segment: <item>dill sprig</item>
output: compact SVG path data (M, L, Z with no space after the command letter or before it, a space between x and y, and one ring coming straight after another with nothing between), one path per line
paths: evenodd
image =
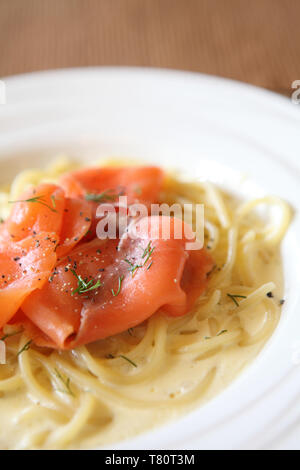
M18 331L6 334L2 337L1 336L0 341L4 341L8 338L15 336L23 332L23 330L20 330Z
M32 342L32 340L30 340L21 348L22 349L18 351L17 356L17 357L23 353L25 351L29 350L30 346Z
M143 261L142 264L136 264L132 263L128 258L124 259L125 262L130 266L129 270L132 274L132 276L134 275L137 269L142 268L145 266L151 257L155 249L155 247L151 247L151 241L149 241L149 242L141 257ZM147 270L150 269L150 268L153 263L152 261L149 266L148 265Z
M223 334L228 332L229 331L224 329L222 330L218 333L217 332L216 337L218 337L222 335L223 335ZM210 336L205 336L204 338L205 340L209 340L213 338Z
M132 276L133 276L137 269L144 267L142 266L144 265L135 264L131 262L131 261L126 258L126 259L123 260L130 266L129 270L132 274Z
M136 186L134 190L137 195L141 195L142 193L142 188L140 186Z
M246 299L247 297L243 295L238 295L227 293L227 296L234 302L236 306L239 306L239 304L237 300L235 300L240 298L242 299Z
M85 199L88 201L100 202L105 200L106 201L115 201L120 194L113 193L112 194L113 190L108 190L101 193L88 193L85 195Z
M112 290L112 294L114 297L119 295L119 294L121 290L122 284L123 279L124 281L124 275L120 276L119 275L119 280L118 289L116 293L115 294L114 289L110 289Z
M102 284L99 279L96 281L92 279L88 282L88 278L83 279L80 275L78 275L74 269L70 269L70 270L77 279L78 283L78 284L77 288L72 291L71 295L73 296L77 293L80 295L89 292L98 288L102 286ZM92 283L96 282L95 283L95 284Z
M42 195L41 196L37 196L24 200L7 201L11 204L23 202L28 203L37 203L42 205L46 207L52 211L53 212L57 213L57 209L56 211L55 207L51 207L43 198L46 197ZM53 205L53 201L52 199L52 203Z
M74 397L75 397L75 395L71 388L70 383L70 378L68 377L63 377L58 370L58 369L55 368L54 370L57 377L63 384L65 386L65 390L58 390L59 392L68 394Z
M155 249L155 247L151 247L151 242L150 240L142 256L142 259L146 258L143 265L146 265L148 261L153 253Z
M136 363L134 363L131 359L124 355L120 355L119 357L124 359L125 360L129 363L136 368L138 367Z
M148 271L151 267L153 263L153 261L151 261L147 268Z
M115 356L111 354L109 354L106 356L108 359L112 359L121 358L125 360L134 367L136 368L138 367L136 363L131 360L131 359L124 355Z
M222 335L223 334L228 332L229 331L224 329L222 330L216 335L217 337Z

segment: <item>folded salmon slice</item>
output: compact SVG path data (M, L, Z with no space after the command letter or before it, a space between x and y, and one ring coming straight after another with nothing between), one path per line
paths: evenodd
M58 263L47 284L39 291L33 292L22 305L22 310L36 328L34 340L38 345L46 345L62 349L68 349L116 334L138 325L159 310L175 316L183 315L189 311L196 299L207 286L207 274L212 268L213 262L210 256L204 250L187 252L186 241L192 238L191 228L178 219L158 216L144 218L138 222L136 239L131 239L102 241L97 239L76 248L66 257ZM170 239L161 238L163 223L170 223ZM185 236L177 240L178 227L185 232Z
M13 202L12 212L4 224L2 224L0 234L0 240L13 241L19 241L31 235L37 234L41 232L55 232L57 235L60 232L64 213L65 203L64 191L56 185L52 184L42 184L35 188L25 191L20 197L18 201Z
M82 198L88 200L92 211L92 221L90 229L85 241L95 238L98 219L96 215L97 209L100 204L107 203L118 205L119 196L126 196L128 205L138 202L144 204L148 209L150 204L158 202L160 192L162 188L164 173L159 167L113 167L91 168L83 169L66 174L61 178L60 183L69 197L73 197Z
M0 242L11 241L17 242L31 235L35 235L45 231L56 233L56 237L59 242L57 249L58 258L64 256L77 245L86 234L90 228L92 215L90 206L88 202L82 199L66 198L64 190L58 186L53 184L41 184L34 189L30 189L21 195L18 201L14 202L11 214L0 229Z
M88 202L82 199L66 198L65 201L64 215L62 221L61 228L59 233L60 241L57 250L57 254L58 258L61 258L69 252L83 239L90 229L92 218L92 213L91 208Z
M0 232L0 329L12 319L27 296L36 289L41 289L43 285L48 279L56 264L58 256L63 257L84 237L91 224L91 210L89 204L84 200L65 198L63 189L53 184L41 184L37 188L26 191L14 204L10 216L1 227Z
M41 232L37 235L29 236L18 242L5 242L0 244L0 328L10 321L17 311L27 296L36 289L41 289L46 281L49 277L56 263L57 257L55 252L58 240L55 233Z
M127 195L129 204L137 201L156 202L162 185L164 174L160 168L151 166L148 167L143 166L139 167L113 167L91 168L83 169L66 174L61 178L60 183L69 197L84 197L87 195L94 195L98 196L98 204L101 202L111 202L116 200L119 195Z

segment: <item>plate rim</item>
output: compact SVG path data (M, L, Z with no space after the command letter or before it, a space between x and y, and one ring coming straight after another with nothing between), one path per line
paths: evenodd
M258 95L258 99L268 97L269 101L276 101L280 107L283 107L285 112L289 114L298 122L300 117L295 114L299 111L292 107L288 110L287 106L288 98L280 95L272 91L249 84L230 79L198 73L199 72L179 71L170 69L166 69L145 67L118 67L105 66L101 67L86 67L59 69L55 69L48 71L42 71L5 77L2 80L9 82L10 86L29 80L46 80L56 75L62 78L72 75L96 73L115 73L119 74L123 72L128 73L147 75L154 73L158 78L161 75L165 75L177 77L181 79L187 76L206 81L211 81L218 82L221 86L225 85L230 88L235 87L240 93L244 93L250 92ZM125 441L119 445L113 447L118 449L131 447L125 447L132 442L145 439L146 435L154 433L152 431L146 431L143 435L137 438L131 438L127 445ZM173 423L167 422L154 431L156 435L158 431L167 431ZM259 358L256 358L247 368L253 368ZM222 396L230 390L233 383L221 393ZM183 418L180 418L175 422L179 425ZM215 398L209 402L214 403ZM234 379L234 384L239 379Z

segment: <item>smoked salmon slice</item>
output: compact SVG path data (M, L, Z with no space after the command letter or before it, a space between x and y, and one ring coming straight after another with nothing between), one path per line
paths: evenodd
M87 201L65 197L63 189L53 184L41 184L37 188L26 191L18 201L11 201L15 204L9 217L1 227L0 232L0 328L10 321L28 295L36 289L41 289L53 270L59 256L63 257L79 243L89 229L91 222L91 209Z
M138 202L144 204L148 209L150 204L158 202L160 192L162 188L164 173L160 168L151 166L152 167L109 167L81 169L62 176L60 182L68 197L85 199L89 202L92 213L92 220L90 229L85 238L86 242L96 237L96 228L99 220L96 215L97 209L101 203L109 203L118 206L119 196L126 196L128 205Z
M19 201L11 201L13 204L12 211L9 217L1 227L0 236L0 240L15 241L19 241L31 235L37 234L41 232L54 232L58 235L61 228L65 205L64 191L59 187L53 184L42 184L35 188L28 190L20 196Z
M189 311L196 299L206 287L208 272L213 268L213 260L204 250L187 252L186 241L192 238L191 228L178 219L160 216L142 218L137 224L137 236L133 239L128 237L122 240L95 240L78 246L57 264L48 281L41 290L36 290L23 303L22 310L35 327L41 331L41 336L33 338L38 345L50 345L60 349L68 349L116 334L138 325L159 310L174 316L183 315ZM166 222L170 227L170 236L167 240L162 237L163 226ZM175 236L180 227L185 236L179 239Z
M71 198L66 198L65 203L64 214L61 227L59 234L60 241L57 250L58 259L64 256L69 252L86 236L90 229L92 218L92 213L90 205L86 200Z
M126 195L128 198L128 205L138 201L148 202L152 203L157 202L158 196L161 190L164 176L164 172L160 168L152 166L147 167L143 166L138 167L113 167L91 168L83 169L68 173L59 180L68 197L86 197L90 200L97 199L98 204L102 202L113 202L117 199L119 195Z
M57 256L61 257L67 254L73 247L77 245L86 234L90 228L92 215L90 206L88 202L82 199L66 198L64 190L56 185L52 184L42 184L34 189L30 189L23 194L18 201L12 201L13 205L12 211L9 217L1 227L0 232L0 241L19 241L30 235L36 235L43 231L54 232L59 242L57 249Z
M49 277L55 265L57 258L55 251L58 241L55 233L41 232L39 234L28 237L18 242L8 242L0 244L0 328L10 321L28 295L36 289L41 289L43 285Z

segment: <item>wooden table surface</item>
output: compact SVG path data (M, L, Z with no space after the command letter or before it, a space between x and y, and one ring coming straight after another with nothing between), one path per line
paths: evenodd
M300 78L300 0L0 0L0 77L32 71L66 67L97 65L132 65L162 67L197 71L231 78L261 86L287 95L291 94L291 83Z

